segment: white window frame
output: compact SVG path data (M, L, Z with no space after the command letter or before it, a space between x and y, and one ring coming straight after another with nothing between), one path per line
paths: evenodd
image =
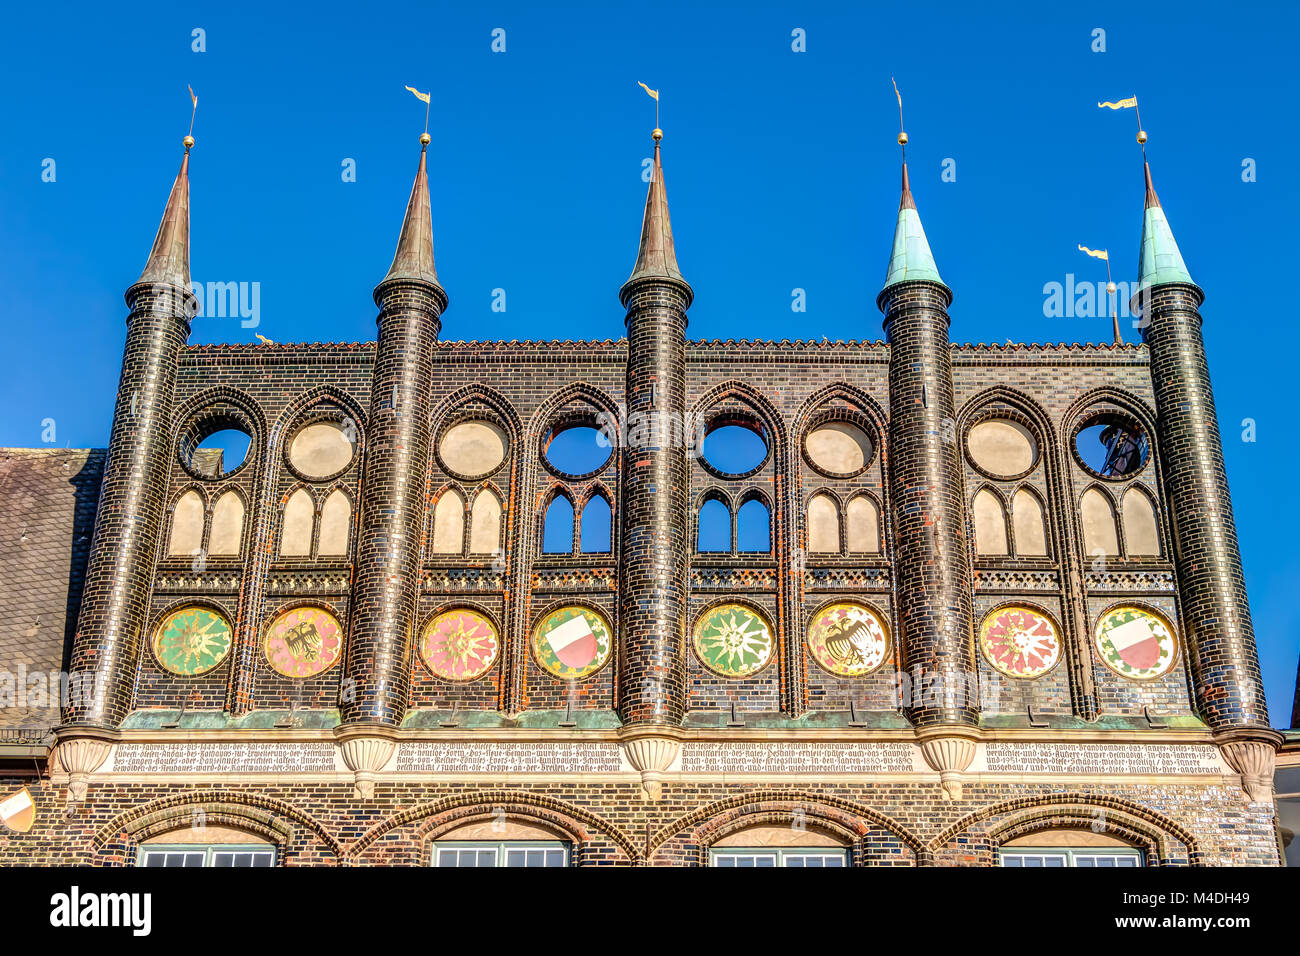
M444 852L459 852L472 851L479 853L494 852L495 857L491 867L505 867L511 865L507 862L510 851L540 850L545 853L549 851L558 851L563 854L561 867L568 867L572 865L571 844L561 841L510 840L500 841L446 841L433 843L430 861L432 867L441 867L440 854Z
M214 860L219 853L252 853L261 856L269 856L269 861L264 864L252 864L256 866L273 867L277 865L277 851L274 845L259 843L246 843L244 844L145 844L140 846L136 865L140 867L148 867L147 858L153 854L183 853L204 856L199 867L218 867Z
M828 867L827 859L833 859L839 862L829 864L829 868L841 868L850 866L848 848L820 847L751 847L728 846L709 849L709 867L784 867L807 868L808 858L819 858L816 868ZM739 863L740 858L753 859L748 863Z
M1135 848L1121 847L1017 846L1011 847L1000 847L998 853L999 867L1025 867L1024 857L1040 858L1040 862L1029 865L1036 867L1067 868L1140 868L1146 866L1143 852ZM1008 863L1008 857L1020 859L1015 863ZM1060 862L1047 863L1048 858Z

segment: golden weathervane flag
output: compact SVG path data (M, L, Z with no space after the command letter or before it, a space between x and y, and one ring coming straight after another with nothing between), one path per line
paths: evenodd
M197 97L194 92L191 86L187 85L192 101L193 108L197 108Z
M431 93L423 93L410 86L405 86L405 88L416 96L416 97L427 105L430 105L431 97Z
M1117 102L1107 101L1098 103L1098 108L1108 108L1112 110L1131 108L1136 108L1137 104L1137 99L1136 96L1124 99Z
M638 81L638 85L642 87L651 97L657 101L659 100L659 90L651 89L647 84Z
M1108 261L1108 250L1103 249L1099 250L1090 249L1082 245L1078 245L1078 249L1091 257L1097 258Z

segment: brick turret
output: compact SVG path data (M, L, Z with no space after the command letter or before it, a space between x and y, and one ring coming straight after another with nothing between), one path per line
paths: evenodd
M889 384L890 408L889 440L891 489L895 519L895 589L905 669L911 682L903 701L904 711L917 728L942 740L946 728L973 728L978 724L969 563L955 431L955 409L947 308L953 296L939 275L912 196L904 161L900 204L890 265L877 304L885 315L884 328L890 347ZM965 736L957 736L931 760L956 795L959 777L974 751Z
M1187 643L1197 710L1225 743L1225 755L1245 777L1258 777L1253 795L1267 793L1269 772L1248 762L1266 760L1271 768L1274 735L1252 733L1270 727L1227 480L1199 313L1204 295L1187 270L1153 186L1149 166L1143 162L1146 189L1139 289L1132 305L1142 316L1142 336L1149 349L1165 499L1178 506L1171 509L1183 635Z
M410 659L419 587L425 481L429 466L433 354L448 299L438 280L434 263L426 160L429 137L424 134L418 168L392 266L373 294L379 313L371 399L354 597L350 610L351 623L347 673L342 692L343 737L396 726L403 720L409 699ZM345 742L345 757L365 763L385 748L372 741L357 745L352 756ZM356 765L359 789L365 791L362 774L371 768Z
M189 155L193 140L186 136L185 152L144 270L124 296L130 310L120 379L86 582L70 659L74 689L63 712L64 728L117 728L132 708L135 678L143 643L147 638L149 595L165 505L165 489L174 451L172 409L179 353L186 343L197 304L190 290L189 247ZM81 745L70 740L61 744L66 759Z
M629 429L629 433L650 436L647 443L624 449L620 599L620 712L626 728L677 727L684 716L686 692L686 646L689 545L687 444L690 430L685 428L685 329L693 292L677 266L660 155L661 130L656 129L652 175L647 196L639 254L632 274L619 292L626 311L628 358L626 378L626 413L631 421L653 423L653 427ZM654 755L676 750L670 746L645 746L647 760L654 764ZM647 777L648 790L658 788L653 778ZM644 766L643 774L656 772L654 766Z

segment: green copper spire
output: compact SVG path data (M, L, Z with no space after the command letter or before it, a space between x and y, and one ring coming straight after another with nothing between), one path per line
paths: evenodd
M1139 265L1139 291L1155 286L1170 283L1184 283L1193 284L1153 186L1149 165L1144 161L1145 182L1146 188L1145 207Z
M902 191L891 257L883 290L901 282L923 280L943 285L910 190L907 166L905 160L902 167Z

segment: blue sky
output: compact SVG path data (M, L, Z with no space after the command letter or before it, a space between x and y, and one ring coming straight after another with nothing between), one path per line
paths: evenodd
M1297 9L1286 5L1105 4L1012 5L741 3L399 5L321 2L293 7L181 4L18 6L8 10L0 47L5 134L0 145L0 294L8 339L0 385L0 445L39 446L44 418L55 419L57 446L106 444L124 331L122 293L140 271L180 157L191 83L200 96L192 174L194 279L260 283L260 327L243 328L238 319L198 319L191 341L370 340L375 332L371 291L388 266L415 164L424 109L402 86L433 90L430 160L438 270L451 298L443 338L620 337L618 291L634 260L654 104L634 85L640 79L663 90L664 157L680 263L696 292L691 337L881 338L874 298L883 279L898 199L894 75L905 97L913 189L942 274L955 293L952 333L956 341L1098 341L1108 337L1108 320L1044 317L1044 283L1105 278L1099 263L1077 252L1076 244L1110 248L1117 281L1134 279L1143 195L1133 113L1097 110L1096 101L1139 94L1157 188L1192 275L1207 290L1205 334L1274 724L1288 723L1300 633L1291 477L1298 472L1290 317L1273 296L1285 292L1300 194L1294 187ZM806 289L807 313L791 313L792 289ZM491 51L493 29L505 29L506 52ZM1242 182L1244 159L1256 160L1257 182ZM1244 418L1256 421L1256 442L1241 441ZM806 31L806 53L791 50L794 29ZM943 160L955 160L956 181L940 181ZM206 52L191 50L193 29L205 30ZM1092 52L1095 28L1105 29L1106 52ZM506 312L493 311L493 289L505 289ZM356 160L356 183L340 176L346 158ZM55 182L41 181L45 159L54 159Z

